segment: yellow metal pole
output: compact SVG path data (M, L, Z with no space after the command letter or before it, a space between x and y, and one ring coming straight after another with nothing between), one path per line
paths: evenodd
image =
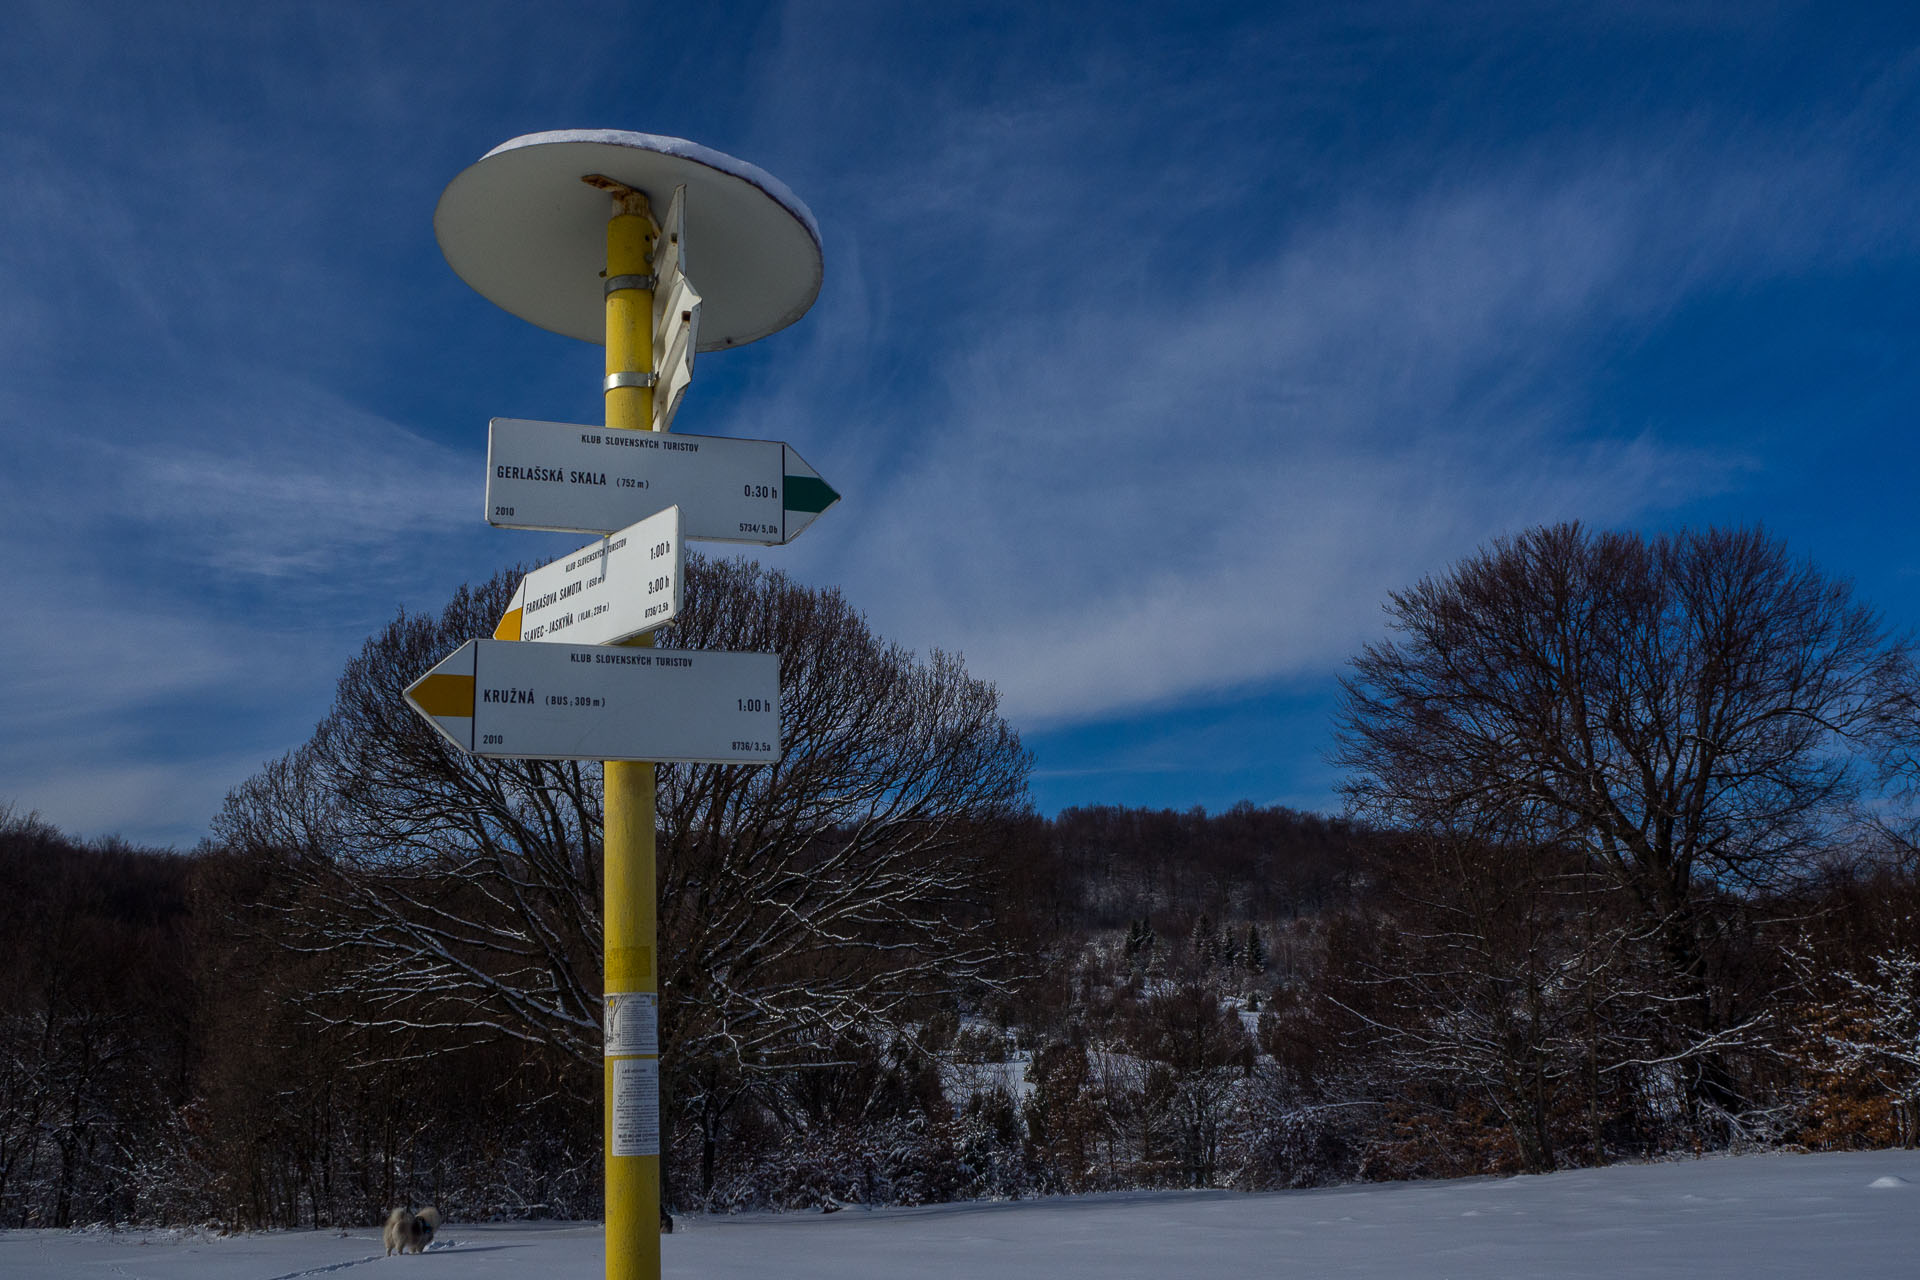
M655 766L651 763L606 761L604 765L603 934L605 987L611 1028L616 1018L644 1020L648 1034L610 1036L604 1061L605 1119L605 1274L608 1280L658 1280L661 1275L659 1063L656 1026L658 993L655 816ZM651 430L653 422L653 290L646 279L657 230L646 195L609 181L588 179L614 195L614 210L607 227L606 359L605 422L608 429Z

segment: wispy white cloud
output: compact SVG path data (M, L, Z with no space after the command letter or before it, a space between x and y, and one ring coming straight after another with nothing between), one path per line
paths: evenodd
M1378 176L1363 194L1277 209L1265 236L1224 253L1202 218L1184 219L1179 188L1156 187L1151 218L1124 174L1058 163L1113 105L1044 97L944 123L946 146L869 176L880 220L942 228L951 256L934 260L908 230L885 260L863 251L881 232L860 221L861 283L881 296L841 304L902 346L922 342L934 391L896 401L852 399L887 429L845 425L862 349L838 356L821 348L801 387L783 383L781 397L835 406L804 427L837 451L816 459L851 495L801 557L844 583L890 636L964 651L972 669L996 681L1015 720L1031 727L1080 722L1274 679L1331 673L1377 625L1382 598L1493 536L1547 520L1642 523L1748 482L1765 463L1755 453L1697 442L1677 424L1605 425L1595 413L1609 348L1636 344L1701 295L1811 269L1913 251L1917 235L1900 221L1915 183L1831 152L1828 127L1731 146L1708 126L1636 145L1632 140L1463 161L1444 180L1396 186ZM947 315L898 305L898 289L940 275ZM768 412L772 392L734 416L742 435ZM1167 157L1164 138L1139 158L1149 174Z
M116 465L121 490L114 498L135 518L168 528L188 553L223 572L283 579L307 576L330 586L343 563L354 561L362 571L389 568L415 554L418 535L470 533L483 512L475 481L480 472L478 453L444 446L310 384L250 380L225 388L217 400L175 414L193 421L191 434L177 424L167 444L102 444L103 460Z
M191 842L226 792L268 757L297 743L323 711L342 659L401 602L442 598L452 584L489 568L478 494L480 453L438 445L316 386L208 370L197 394L147 408L135 431L118 421L75 431L71 406L12 395L0 407L17 429L36 418L65 422L69 429L40 442L0 484L11 518L0 526L0 557L16 607L0 622L0 661L11 711L0 755L2 797L84 835L124 830L135 838Z
M0 630L0 662L9 710L6 734L0 740L0 802L31 809L77 835L123 833L135 839L192 844L226 791L312 724L351 642L336 630L278 626L273 615L245 617L213 600L111 571L116 545L70 545L64 554L23 554L14 546L0 546L9 567L9 588L34 607L12 610Z

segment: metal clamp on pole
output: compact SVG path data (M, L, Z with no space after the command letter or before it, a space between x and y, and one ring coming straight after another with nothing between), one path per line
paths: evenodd
M657 286L657 276L653 274L640 275L634 274L624 274L606 278L603 291L608 295L619 290L629 289L654 290Z
M609 392L624 387L650 388L656 386L658 378L657 372L623 371L606 375L604 382L604 390Z

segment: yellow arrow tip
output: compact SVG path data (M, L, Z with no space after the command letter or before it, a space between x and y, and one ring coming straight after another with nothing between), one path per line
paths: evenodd
M435 673L427 675L408 691L408 695L424 714L437 718L470 718L474 715L475 678L471 676Z

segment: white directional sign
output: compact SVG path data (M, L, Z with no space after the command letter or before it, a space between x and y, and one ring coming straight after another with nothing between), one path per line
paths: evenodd
M683 596L683 556L680 509L676 506L622 529L526 575L493 635L496 640L557 642L581 645L612 645L662 626L679 613Z
M411 705L460 750L484 757L664 761L753 764L777 762L782 756L779 737L779 656L765 653L580 646L473 639L457 649L406 691Z
M840 497L796 452L781 442L624 430L497 417L490 422L486 504L487 522L500 527L608 533L677 503L682 509L683 538L776 545L792 540Z
M656 281L653 296L653 364L657 377L654 400L654 431L667 431L691 380L702 300L685 274L685 185L675 188L654 250L653 265Z

